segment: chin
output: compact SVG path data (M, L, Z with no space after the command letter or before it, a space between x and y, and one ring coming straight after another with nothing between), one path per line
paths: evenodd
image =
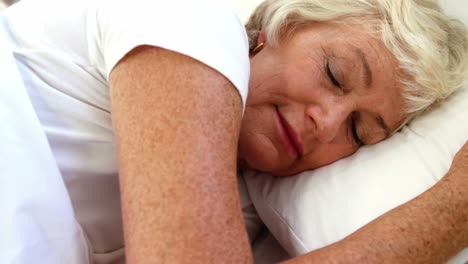
M276 151L264 151L266 150L259 151L256 149L251 147L249 148L240 148L239 153L239 157L241 161L241 165L246 169L250 169L270 173L279 169L280 161Z
M289 164L284 164L285 162L280 160L279 157L271 155L266 154L264 152L260 155L248 155L243 158L247 165L245 168L259 171L271 174L275 176L281 176L281 177L294 175L292 174L296 173L289 169Z
M281 172L289 168L295 160L286 160L289 158L281 153L275 146L272 140L262 134L243 134L241 133L238 152L239 164L242 168L255 170L276 175L287 175Z
M249 164L249 169L251 169L259 171L270 174L274 176L281 177L288 177L296 175L307 170L312 170L322 166L312 166L304 167L303 164L298 164L294 161L290 161L280 160L279 157L271 157L267 158L266 155L262 155L262 159L258 159L256 155L251 159L246 159Z

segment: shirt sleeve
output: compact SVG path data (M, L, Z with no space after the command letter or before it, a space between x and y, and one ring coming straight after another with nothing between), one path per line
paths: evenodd
M233 8L224 0L180 0L176 1L158 0L134 0L130 3L122 0L102 0L95 10L96 33L94 38L97 44L97 52L101 55L104 66L105 76L108 77L113 68L124 55L134 48L141 45L151 45L174 51L191 57L215 69L227 78L238 90L244 104L247 96L250 68L248 56L248 40L243 26Z

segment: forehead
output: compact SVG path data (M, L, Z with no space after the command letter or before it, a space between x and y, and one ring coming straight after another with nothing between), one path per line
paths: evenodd
M332 47L342 49L348 53L352 49L358 48L373 59L382 60L393 60L396 62L393 55L385 46L376 33L370 33L370 26L350 25L331 23L314 23L312 24L303 26L285 31L285 33L281 39L282 44L293 48L296 46L300 46L306 50L308 46L312 48L319 46L325 48Z
M395 57L386 47L376 34L369 33L370 28L357 25L351 25L324 23L315 23L296 30L290 35L289 42L290 47L301 52L323 55L327 60L331 58L339 62L339 67L345 76L349 85L366 99L361 101L363 109L370 113L366 123L381 124L388 127L390 134L400 127L406 119L405 104L402 97L401 86L399 82L399 69L398 62ZM369 122L370 117L377 121ZM369 134L372 129L368 128Z

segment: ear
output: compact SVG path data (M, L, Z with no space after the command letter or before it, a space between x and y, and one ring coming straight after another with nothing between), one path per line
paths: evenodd
M261 43L266 43L267 41L266 39L265 28L262 28L262 29L259 34L257 41L257 45L259 45Z

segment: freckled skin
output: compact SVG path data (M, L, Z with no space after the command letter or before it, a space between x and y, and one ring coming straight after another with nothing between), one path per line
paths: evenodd
M113 126L117 143L127 263L252 263L252 257L241 213L236 180L236 150L242 112L242 104L238 93L231 83L214 70L186 56L154 47L140 47L129 54L115 67L110 77Z

